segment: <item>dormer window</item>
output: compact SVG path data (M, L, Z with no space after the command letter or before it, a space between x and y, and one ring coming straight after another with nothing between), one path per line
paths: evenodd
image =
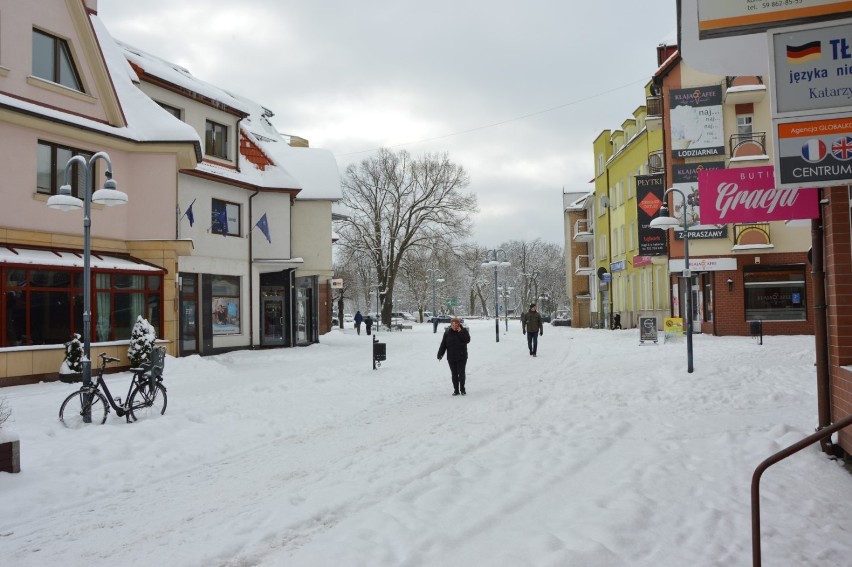
M32 75L39 78L61 85L79 92L83 92L81 80L75 67L67 41L38 30L34 29L32 37Z
M227 126L208 120L206 122L205 145L205 153L212 156L223 159L228 159L228 130Z

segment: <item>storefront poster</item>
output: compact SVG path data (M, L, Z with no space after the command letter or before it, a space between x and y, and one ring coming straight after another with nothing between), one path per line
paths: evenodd
M212 331L213 335L231 335L240 333L240 302L239 298L231 297L214 297L212 303Z

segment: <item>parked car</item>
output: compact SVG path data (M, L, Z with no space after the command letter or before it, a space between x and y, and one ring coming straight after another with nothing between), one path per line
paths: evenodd
M344 322L347 323L354 323L354 319L353 315L346 313L348 314L344 314Z
M551 321L552 326L571 326L572 323L571 316L567 314L557 314Z

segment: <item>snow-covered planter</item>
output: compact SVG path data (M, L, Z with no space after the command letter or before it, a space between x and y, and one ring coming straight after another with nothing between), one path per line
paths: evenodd
M131 334L130 343L127 354L131 367L137 368L143 364L149 362L156 340L156 333L154 327L144 318L140 315L138 317Z
M82 376L83 345L80 340L81 336L75 333L70 341L65 344L65 358L60 366L59 373L60 380L67 383L81 382Z
M0 399L0 472L5 472L16 473L20 472L20 442L17 436L2 426L6 423L11 414L11 410L5 399Z

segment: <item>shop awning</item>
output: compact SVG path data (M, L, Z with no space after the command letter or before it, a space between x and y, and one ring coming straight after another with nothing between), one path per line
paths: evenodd
M0 264L30 266L38 266L72 268L83 268L83 252L73 252L48 249L32 249L19 247L7 246L0 248ZM137 271L146 271L154 273L166 272L163 268L154 266L129 256L116 256L91 253L90 258L90 265L92 269L103 269Z

